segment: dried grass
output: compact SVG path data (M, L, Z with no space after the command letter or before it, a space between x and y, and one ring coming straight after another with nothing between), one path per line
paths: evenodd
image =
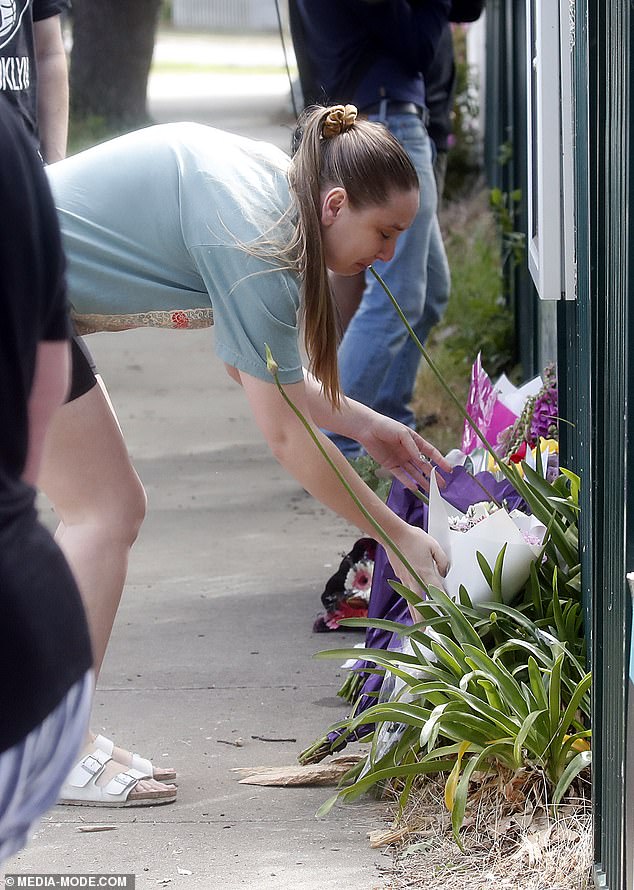
M548 815L545 784L538 770L525 770L516 775L503 772L478 776L472 793L461 835L464 852L457 846L451 832L450 817L444 806L444 781L433 778L427 779L412 794L406 811L389 831L372 833L370 841L373 846L391 845L392 866L389 870L389 890L409 890L413 888L457 890L588 890L592 886L591 871L593 856L592 815L589 783L586 776L578 781L573 792L558 809L556 817Z

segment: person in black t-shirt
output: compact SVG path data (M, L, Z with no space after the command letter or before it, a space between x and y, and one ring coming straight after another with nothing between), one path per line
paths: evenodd
M36 820L56 801L63 781L80 748L87 725L92 691L92 657L87 625L77 586L61 551L37 518L34 486L48 420L67 394L69 366L69 326L64 273L64 259L56 214L41 163L19 119L4 98L0 97L0 312L0 430L0 628L0 863L23 846Z
M131 467L101 478L91 465L79 483L88 503L77 513L65 474L69 468L50 462L45 449L38 482L49 497L61 521L56 537L82 590L89 619L93 624L93 643L96 674L104 652L94 641L103 637L102 626L111 627L124 578L128 550L134 540L146 505L141 483ZM70 0L0 0L0 92L18 111L26 132L47 165L65 157L68 125L68 71L60 16L70 8ZM86 792L86 782L93 788L93 802L126 805L164 803L172 800L174 791L163 783L176 777L173 770L156 768L146 759L115 745L108 738L87 733L85 746L70 778ZM122 468L126 460L117 421L97 382L97 370L83 339L76 335L71 340L71 384L67 399L78 412L91 411L93 429L99 429L99 448L91 455L97 468L117 461ZM131 773L135 770L135 785L125 782L126 798L102 793L112 776ZM48 438L55 440L59 426L53 421ZM83 471L76 462L73 470L79 477ZM95 770L91 776L86 771L86 762ZM60 803L76 802L70 801L63 796ZM115 603L112 609L103 603Z
M47 164L61 159L65 156L68 121L68 84L67 65L61 25L61 14L69 9L71 0L14 0L0 4L0 90L19 112L28 132Z

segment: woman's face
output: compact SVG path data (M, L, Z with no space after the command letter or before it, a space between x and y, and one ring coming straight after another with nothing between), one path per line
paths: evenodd
M388 261L393 257L397 237L412 224L419 207L419 190L393 191L385 203L354 209L350 205L346 191L341 187L335 187L322 194L321 226L327 268L340 275L349 276L360 273L377 260Z

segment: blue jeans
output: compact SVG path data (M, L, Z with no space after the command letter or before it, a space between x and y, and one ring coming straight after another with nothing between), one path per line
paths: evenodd
M396 299L420 341L424 343L431 329L442 317L448 301L450 286L449 269L437 217L437 194L433 170L432 145L423 122L414 114L388 114L384 122L407 151L417 171L420 182L420 208L412 226L398 238L394 258L388 263L376 262L375 267ZM383 414L414 427L414 416L410 408L421 355L383 289L371 273L367 273L365 290L360 304L347 328L338 350L339 371L342 391L348 396ZM342 436L331 434L331 439L347 458L361 454L360 444Z

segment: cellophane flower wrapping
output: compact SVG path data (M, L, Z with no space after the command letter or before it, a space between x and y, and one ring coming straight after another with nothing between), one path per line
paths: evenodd
M474 605L493 600L493 594L478 562L479 553L493 570L500 553L504 547L501 581L502 600L509 604L528 580L531 564L539 558L546 527L533 517L516 508L510 509L482 482L482 489L478 500L470 504L466 510L456 510L455 505L440 493L435 471L433 470L430 487L428 514L428 533L438 541L448 558L450 567L444 579L444 586L448 595L458 602L461 586L465 589Z
M538 376L518 387L514 386L504 374L493 384L482 366L480 353L472 365L469 391L466 406L467 412L492 447L496 448L501 437L513 428L529 400L536 399L544 384L542 377ZM465 420L463 430L461 450L464 454L469 454L481 446L481 441L470 424Z

